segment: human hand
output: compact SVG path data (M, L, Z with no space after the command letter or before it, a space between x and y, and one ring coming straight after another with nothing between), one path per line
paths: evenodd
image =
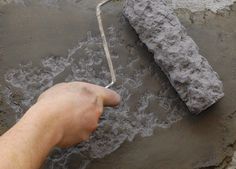
M100 115L101 115L104 106L116 106L120 101L120 96L116 93L108 89L87 83L74 82L72 83L65 83L59 84L47 90L39 97L37 102L27 111L21 119L0 138L0 154L1 158L0 163L0 168L16 169L14 168L23 169L35 169L39 168L49 153L55 146L64 147L72 146L87 139L91 133L96 129Z
M91 84L79 82L74 82L70 83L62 83L55 86L49 89L40 95L37 102L33 107L37 109L41 109L43 114L52 120L48 122L55 124L54 126L56 131L60 136L57 142L57 146L62 147L68 147L79 143L80 142L88 139L90 134L97 128L99 118L103 111L103 106L115 106L119 104L120 100L120 96L115 92L111 90Z

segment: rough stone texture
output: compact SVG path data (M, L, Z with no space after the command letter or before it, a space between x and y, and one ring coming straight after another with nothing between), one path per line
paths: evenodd
M199 54L198 48L194 41L187 34L184 27L183 27L172 9L169 8L164 0L126 0L124 7L124 14L128 19L130 23L139 35L140 39L145 43L150 51L154 53L155 60L169 79L172 85L176 90L180 97L184 101L191 112L197 114L206 109L224 96L222 83L219 79L218 75L212 68L204 57Z
M235 0L224 0L220 1L212 0L177 0L179 1L173 0L168 0L171 6L175 9L182 9L184 8L189 10L193 12L208 10L212 11L212 12L216 13L221 10L224 9L230 9L230 6L234 4L235 2Z

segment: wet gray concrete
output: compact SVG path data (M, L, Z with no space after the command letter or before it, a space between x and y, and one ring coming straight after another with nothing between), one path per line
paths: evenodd
M232 6L232 11L215 15L209 12L204 12L192 14L187 11L181 10L177 11L179 17L191 36L200 47L200 53L206 57L222 79L225 89L225 96L220 102L198 116L194 116L190 114L175 92L164 75L154 61L152 56L138 39L134 31L123 17L121 13L122 9L122 1L109 3L103 10L103 16L113 59L118 79L118 83L112 88L122 94L123 100L120 106L114 109L107 109L101 119L100 125L98 129L88 142L83 143L73 148L64 150L56 149L47 160L43 168L48 169L55 168L84 169L163 169L222 168L228 165L233 153L236 136L236 107L235 103L236 65L235 55L236 51L236 33L234 29L236 25L236 6ZM44 90L58 82L80 80L96 83L104 86L109 83L109 72L105 60L95 14L95 7L99 0L63 1L42 1L23 1L24 3L1 5L0 10L0 74L1 84L0 111L1 129L2 133L19 119L29 106L33 104L38 95Z

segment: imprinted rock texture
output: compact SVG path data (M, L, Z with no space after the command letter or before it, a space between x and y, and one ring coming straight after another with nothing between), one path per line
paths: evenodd
M197 114L206 109L224 96L223 89L223 85L219 78L218 74L214 71L205 58L199 54L199 50L192 38L188 36L184 28L175 14L173 10L169 8L164 0L126 0L124 7L124 14L127 19L128 17L129 22L139 35L141 41L145 43L150 51L154 53L155 60L169 79L173 87L174 87L181 98L186 104L189 110L193 113Z

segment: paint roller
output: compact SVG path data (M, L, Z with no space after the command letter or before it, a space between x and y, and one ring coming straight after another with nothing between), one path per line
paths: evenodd
M224 96L223 88L223 84L218 75L213 69L208 62L207 59L200 55L198 47L191 37L187 35L186 31L183 25L182 25L172 9L167 4L165 0L125 0L124 5L124 15L137 33L141 41L147 46L148 50L154 54L155 61L168 78L171 84L179 95L188 108L192 113L197 114L208 108ZM102 24L101 13L101 6L102 6L111 1L112 0L105 0L97 6L97 16L102 39L105 52L112 78L112 82L106 87L111 87L116 81L115 75L104 31Z

